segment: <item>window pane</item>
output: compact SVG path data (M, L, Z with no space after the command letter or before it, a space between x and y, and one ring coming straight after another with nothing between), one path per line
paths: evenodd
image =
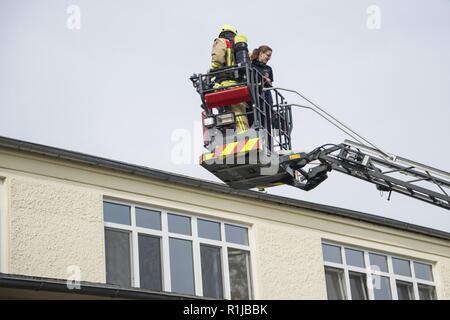
M243 299L247 300L251 298L250 287L250 268L249 253L245 251L231 248L228 248L228 255L229 271L230 279L231 299Z
M199 219L198 220L198 236L203 238L215 240L221 240L220 231L220 223L205 220Z
M140 227L148 228L152 229L161 230L161 213L157 211L149 210L148 209L136 208L136 225Z
M366 275L361 273L351 272L349 272L350 287L351 287L352 300L366 300L368 299L367 290L366 279Z
M429 286L420 284L418 284L419 298L421 300L436 300L435 288L433 286Z
M375 253L369 253L370 261L371 266L372 270L380 271L384 272L388 272L387 261L387 257L383 255L373 254Z
M191 235L191 225L190 218L188 217L172 214L168 214L168 222L169 232L177 233L187 235Z
M395 258L393 257L392 259L394 272L395 274L407 276L411 277L411 273L410 264L408 260L401 259Z
M162 289L161 255L160 238L158 237L150 236L141 234L138 235L139 257L140 285L141 289L142 288L159 291L163 290Z
M238 244L247 245L248 245L248 237L247 228L231 225L225 224L226 241Z
M201 257L201 268L202 274L203 292L203 296L221 299L223 298L222 273L221 260L221 253L220 248L206 245L200 245Z
M104 220L107 222L117 223L122 224L129 225L131 224L130 215L130 207L125 205L116 204L107 202L103 202L104 214Z
M346 260L347 264L353 266L364 268L365 266L364 259L364 255L362 251L355 250L347 248L345 248Z
M415 275L417 278L426 280L433 281L433 279L431 265L424 264L422 263L414 262L414 265Z
M396 281L397 291L399 301L400 300L414 300L413 284L408 282L398 281Z
M343 270L325 267L325 274L328 300L345 300L344 279L344 275Z
M106 265L106 271L107 283L118 285L122 287L127 287L131 286L131 267L130 244L130 234L127 232L109 229L105 229L105 243Z
M322 245L324 260L329 262L342 263L341 250L342 249L338 246L335 246L326 244L322 244Z
M171 237L169 241L170 251L170 259L171 281L171 287L173 292L188 294L194 294L194 278L193 265L192 246L192 242L190 241L172 238Z
M392 299L391 294L390 281L388 277L380 276L376 275L372 275L373 279L374 293L375 300L390 300Z

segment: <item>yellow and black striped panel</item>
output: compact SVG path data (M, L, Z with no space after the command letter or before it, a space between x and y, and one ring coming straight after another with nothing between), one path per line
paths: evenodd
M261 150L261 142L259 138L253 138L251 139L238 141L222 145L215 148L214 152L203 154L200 159L200 162L208 161L215 158L225 157L231 155L240 155L255 150Z

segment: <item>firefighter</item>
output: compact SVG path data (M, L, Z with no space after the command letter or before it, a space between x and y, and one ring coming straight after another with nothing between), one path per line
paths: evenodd
M241 35L237 35L237 30L234 26L228 25L222 25L219 36L215 39L212 50L211 57L211 71L222 68L236 65L234 50L235 38L242 39L246 41L246 37ZM243 102L238 104L229 106L229 110L234 113L236 122L236 132L239 134L247 131L249 127L246 112L247 103ZM237 83L231 74L224 72L216 76L214 88L218 88L236 85Z

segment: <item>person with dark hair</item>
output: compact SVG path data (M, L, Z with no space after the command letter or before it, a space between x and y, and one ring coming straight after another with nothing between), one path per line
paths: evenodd
M271 87L273 80L273 71L271 67L267 63L271 58L272 54L272 50L268 45L263 45L258 48L253 50L250 58L252 62L252 66L263 76L264 87ZM272 105L272 98L271 94L267 94L265 99Z
M265 45L261 45L261 46L253 50L250 59L251 59L252 67L258 71L262 76L263 88L272 87L273 77L273 71L271 67L267 63L271 58L272 54L272 50L269 46ZM261 106L263 107L267 116L267 124L265 116L261 119L268 133L271 134L272 131L271 114L273 102L271 91L265 91L264 96L264 100L261 99L260 103L265 105ZM265 104L263 101L265 100Z

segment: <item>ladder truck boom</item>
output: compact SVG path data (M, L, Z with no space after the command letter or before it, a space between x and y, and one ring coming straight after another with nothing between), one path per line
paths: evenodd
M327 179L328 173L333 170L374 184L378 190L389 192L389 197L394 192L423 201L436 206L450 210L450 173L388 153L378 147L297 91L283 88L263 88L263 77L258 71L247 64L224 68L203 74L194 74L190 79L200 96L202 112L204 147L209 151L200 157L200 164L206 169L233 188L240 189L265 188L280 185L289 185L307 191L311 190ZM297 107L310 109L348 135L357 142L347 140L339 144L328 144L317 148L309 152L293 152L291 134L293 127L292 107ZM235 129L238 117L248 117L251 128L248 132L237 134ZM289 104L280 92L295 93L310 105ZM246 102L247 108L246 115L237 115L227 109L229 105ZM225 87L217 86L215 79L225 75L234 77L233 85ZM268 90L274 97L272 105L266 99Z
M326 148L319 148L301 157L296 161L284 162L285 170L292 173L295 178L293 186L309 191L326 179L326 172L333 170L375 184L378 190L383 191L400 193L446 209L450 209L450 198L448 194L450 187L450 174L446 172L399 157L394 160L386 160L379 151L364 145L347 140L343 143ZM321 162L308 170L303 169L314 161Z

